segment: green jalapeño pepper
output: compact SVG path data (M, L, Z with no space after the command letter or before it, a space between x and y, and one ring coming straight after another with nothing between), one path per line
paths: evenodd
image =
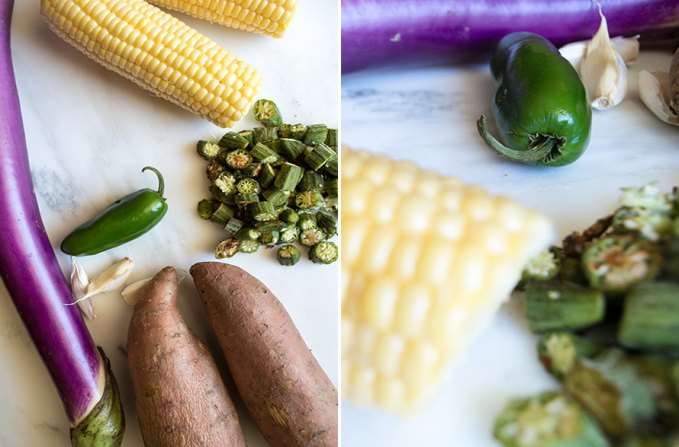
M531 33L521 32L507 35L500 41L491 61L491 72L497 84L497 89L492 108L497 126L505 145L495 138L487 131L485 117L481 116L477 123L478 130L485 142L493 149L507 158L532 165L561 166L571 163L580 157L589 143L592 114L586 91L576 71L566 59L561 56L555 46L541 36Z
M76 256L96 254L128 242L144 234L157 224L167 212L167 203L163 197L164 187L164 181L162 175L157 169L147 166L142 171L151 170L157 175L159 183L157 191L146 188L132 193L115 201L93 218L77 227L65 237L61 245L61 250L70 255Z

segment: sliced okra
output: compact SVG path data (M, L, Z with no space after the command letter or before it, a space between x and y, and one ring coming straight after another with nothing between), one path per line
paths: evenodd
M213 200L209 199L203 199L198 203L197 208L198 213L201 219L209 220L212 216L214 212L215 204Z
M280 242L285 243L292 243L298 240L301 233L300 228L294 225L290 225L284 229L280 233Z
M266 231L262 231L260 236L258 240L264 245L268 246L272 246L276 245L279 241L280 237L280 232L276 230L270 230Z
M218 202L224 203L228 205L234 205L233 197L234 193L226 194L219 188L215 185L210 185L209 190L213 199Z
M637 284L653 279L659 271L662 260L661 252L657 244L637 236L626 234L612 234L594 241L587 246L582 254L583 269L591 287L613 295L620 295L625 293Z
M324 188L324 179L322 175L312 170L306 170L303 175L302 178L297 187L297 191L302 191L315 190L322 191Z
M243 194L260 194L260 186L258 182L252 178L242 178L236 185L236 189L238 193Z
M280 126L283 122L281 114L277 106L273 101L266 99L258 99L253 106L253 111L255 119L266 126Z
M297 226L303 231L315 228L317 228L317 221L315 213L307 212L300 212L299 215Z
M256 193L236 193L233 197L235 204L242 206L249 205L254 203L259 202L259 195Z
M225 149L221 147L218 144L211 141L200 140L197 144L197 151L200 156L206 160L209 161L216 159Z
M588 339L569 332L552 332L542 337L538 345L538 353L539 359L545 369L557 379L562 380L571 369L578 358L590 358L598 354L603 350L602 346Z
M301 141L295 139L287 138L281 138L279 144L283 154L285 155L287 159L293 161L302 155L305 151L307 146Z
M618 339L623 345L632 348L652 350L679 349L679 283L667 281L657 281L641 284L633 288L625 297L622 317L619 324Z
M253 148L250 153L254 159L262 163L266 163L270 164L276 162L280 157L279 155L266 145L261 143L257 143Z
M268 221L272 220L276 218L276 213L274 205L267 201L261 201L259 202L250 204L248 207L248 210L252 218L257 222L261 222Z
M650 383L646 381L638 369L629 359L624 352L618 349L610 349L592 359L583 358L577 360L565 377L564 384L565 390L585 408L598 422L603 431L610 436L618 439L649 423L657 414L657 407L653 390Z
M334 215L327 211L322 210L317 213L316 218L318 227L323 230L327 237L330 238L337 233L337 219Z
M250 142L247 138L235 132L228 132L219 140L218 145L226 149L231 150L235 150L239 149L243 150L247 148Z
M232 172L224 171L214 180L213 184L222 192L227 195L234 193L236 190L236 179Z
M292 244L282 245L282 246L278 248L277 253L277 259L280 264L286 266L290 266L294 265L298 263L301 257L301 253L298 247Z
M334 179L328 179L324 182L327 195L330 197L338 197L339 193L338 179L336 178L332 178Z
M261 235L259 229L248 226L244 226L235 234L235 238L241 241L248 240L258 240Z
M321 241L316 244L310 249L309 254L309 258L313 263L329 264L334 263L338 258L339 251L337 246L334 242L328 241Z
M275 127L257 127L253 129L253 140L254 144L261 143L265 143L274 140L278 139L277 128Z
M279 215L279 219L287 224L296 224L299 220L299 215L295 210L285 207L287 208L282 209Z
M334 128L328 128L327 131L326 140L325 138L324 144L332 148L337 152L338 146L338 130Z
M240 247L240 241L234 238L229 238L222 241L216 246L215 251L215 256L217 259L230 258L234 256L239 251Z
M551 247L551 248L543 251L531 258L524 268L522 274L522 280L527 281L531 280L546 281L555 278L561 269L561 257L560 250L556 247Z
M307 130L307 126L303 124L297 123L299 124L284 124L279 127L279 138L288 138L297 140L301 140L304 136Z
M304 171L301 167L291 163L286 162L281 165L278 173L274 181L274 186L283 191L294 191L298 183L301 181Z
M253 147L255 143L254 142L254 132L251 130L242 130L237 133L248 141L248 146L246 147Z
M276 208L284 206L287 202L290 195L290 191L285 191L280 189L275 186L272 186L263 192L262 194L266 200L272 204Z
M305 191L301 191L296 194L295 200L295 204L299 209L304 210L316 209L320 208L324 206L325 202L323 195L320 191L316 190L309 190Z
M212 184L219 176L221 174L226 170L225 166L220 162L216 160L212 160L207 163L206 168L206 176Z
M325 173L329 175L334 178L337 178L339 174L338 159L338 157L339 156L335 155L329 159L323 168Z
M312 148L304 157L304 162L312 169L316 171L320 170L331 158L336 157L336 153L332 149L326 145L321 143Z
M233 218L235 213L235 209L231 206L223 203L219 203L219 205L215 209L210 219L214 222L225 224L232 218Z
M241 220L233 217L229 219L225 226L225 231L227 238L231 238L235 237L239 230L244 226L244 222Z
M327 136L328 130L327 126L324 124L314 124L312 125L308 125L307 129L302 141L309 146L315 146L324 142Z
M609 447L610 444L593 419L575 400L563 393L552 391L542 393L531 397L514 399L507 403L496 418L493 429L493 436L505 447L564 447L568 446L589 447Z
M252 163L253 159L249 152L244 149L238 149L227 153L223 156L223 160L227 166L233 169L239 170L244 169Z
M526 285L524 301L526 315L530 329L534 332L542 332L560 330L572 330L585 328L593 325L603 320L605 309L605 295L600 291L583 287L574 284L557 282L530 282Z
M261 245L259 241L257 240L246 239L241 241L240 240L240 244L239 251L243 253L254 253L258 251Z
M301 244L308 247L312 247L325 239L325 233L318 228L310 228L312 229L302 230L299 237L299 239Z

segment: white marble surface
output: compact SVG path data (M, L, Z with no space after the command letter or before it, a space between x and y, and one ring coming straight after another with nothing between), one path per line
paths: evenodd
M135 85L98 66L53 35L40 19L38 1L16 1L12 32L14 60L35 187L46 227L55 248L70 229L120 196L142 187L157 187L153 175L139 172L144 165L155 165L165 176L169 212L162 222L143 238L105 253L81 259L87 271L92 274L127 255L137 262L131 280L148 277L167 264L187 270L196 261L211 260L213 247L220 237L220 227L198 219L194 205L208 193L203 161L194 153L196 140L220 136L223 130L139 89ZM181 16L190 24L262 71L265 81L260 96L274 99L289 122L339 124L338 0L301 1L295 18L283 40L233 30ZM59 398L16 313L3 286L0 290L0 402L0 447L68 446L68 425ZM264 281L284 303L316 357L336 385L338 380L337 315L337 264L322 267L305 260L292 269L279 267L272 251L249 255L240 255L230 260ZM121 389L128 422L123 447L142 446L135 413L129 374L122 349L126 342L126 332L132 309L115 293L96 298L97 320L87 321L96 342L106 349ZM181 303L190 325L223 362L206 323L191 281L183 282ZM241 417L250 446L267 445L241 407ZM235 129L255 127L256 123L251 116L239 123ZM67 273L70 259L59 253L61 265Z
M500 159L482 143L474 123L483 112L489 117L493 86L487 66L443 67L365 72L344 76L342 80L342 120L343 142L348 145L415 161L425 167L481 185L494 193L504 194L541 211L555 221L561 236L585 227L615 207L621 187L656 181L664 190L679 184L679 128L660 123L640 102L636 89L636 74L643 69L668 69L671 54L645 52L631 70L629 95L617 109L594 113L592 139L586 152L574 165L558 168L539 168L520 165ZM408 420L342 402L342 444L353 447L390 446L464 446L483 447L496 445L490 434L494 416L509 397L529 394L556 386L541 369L535 355L535 339L529 334L516 302L505 305L486 332L472 344L465 357L460 359L438 395L420 415Z

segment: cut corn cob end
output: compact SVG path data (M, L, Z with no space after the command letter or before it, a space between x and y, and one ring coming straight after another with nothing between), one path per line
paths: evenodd
M555 229L546 218L503 197L494 197L479 188L420 169L411 163L393 161L388 158L343 148L341 176L342 242L342 390L344 397L358 404L375 406L405 414L414 412L430 399L450 368L451 362L488 323L515 286L528 259L549 245L555 236Z
M89 57L109 69L131 80L143 88L195 114L207 119L220 127L230 127L247 113L257 94L261 83L261 76L257 71L211 40L177 19L142 0L41 0L41 12L44 20L57 35Z
M283 36L293 17L297 6L297 0L260 0L255 2L247 0L149 0L152 4L181 12L194 17L233 28L250 32L265 34L278 38Z

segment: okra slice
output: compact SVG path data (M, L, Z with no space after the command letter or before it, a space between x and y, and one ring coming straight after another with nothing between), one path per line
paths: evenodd
M297 191L302 191L315 190L322 191L324 188L324 179L322 175L312 170L306 170L303 175L302 178L297 187Z
M618 231L635 233L644 238L654 241L666 236L671 232L672 226L672 221L669 215L665 212L661 212L647 208L631 207L624 206L619 208L614 214L612 223L612 227Z
M302 155L305 151L307 146L301 141L295 139L287 138L281 138L279 144L283 154L285 155L288 160L293 161Z
M250 153L254 159L262 163L269 163L267 164L275 163L280 157L276 152L266 145L261 143L257 143L253 148Z
M277 259L280 264L286 266L291 266L296 264L299 262L301 255L299 248L292 244L288 244L282 246L278 248L277 253Z
M307 212L300 212L298 221L297 226L303 231L315 228L317 227L317 221L315 213Z
M212 198L217 202L224 203L228 205L234 205L233 197L234 193L226 194L219 188L212 184L209 188Z
M272 220L276 218L276 214L274 205L267 201L262 201L250 204L248 207L250 214L255 221L260 222L268 221Z
M332 148L337 152L338 144L338 130L334 128L328 128L326 138L324 142L326 145Z
M282 164L274 181L274 186L283 191L293 191L301 180L304 173L304 171L301 167L288 162Z
M639 283L653 279L659 271L662 260L660 249L658 245L640 237L628 234L612 234L594 241L588 245L582 255L583 269L591 287L612 295L622 295Z
M241 220L233 217L225 224L225 230L227 238L234 238L237 233L244 225L244 222Z
M307 191L302 191L297 193L295 197L295 203L297 207L302 210L318 209L325 205L325 201L323 196L321 192L317 190L309 190Z
M320 143L314 147L306 154L304 158L304 162L312 169L316 171L320 170L330 159L336 156L336 153L329 147L322 143Z
M292 243L298 240L301 233L301 231L298 227L294 225L290 225L280 232L280 242L285 243Z
M339 193L338 179L336 178L332 178L334 179L329 179L324 182L327 195L330 197L338 197Z
M307 145L311 146L315 146L324 142L327 136L328 130L327 126L323 124L314 124L308 126L305 134L302 141Z
M309 258L313 263L329 264L334 263L338 258L339 251L337 246L334 242L328 241L321 241L316 244L310 249L309 254Z
M281 114L277 106L273 101L266 99L259 99L253 105L253 111L255 119L266 126L280 126L283 122Z
M619 325L618 340L624 345L632 348L653 350L672 349L679 349L679 283L667 281L657 281L638 285L625 296L623 314Z
M243 253L254 253L258 251L261 245L259 241L257 240L245 239L247 240L240 241L240 244L239 251Z
M299 220L299 214L294 210L287 207L280 211L279 218L280 220L287 224L296 224Z
M337 155L332 156L327 162L324 167L324 172L334 178L337 178L339 174L339 169L338 164L339 160Z
M237 133L248 141L248 146L246 147L250 147L254 146L254 132L251 130L242 130Z
M216 246L215 251L215 258L219 259L230 258L234 256L239 251L240 247L240 241L234 238L229 238L222 241Z
M256 228L251 227L247 226L243 226L235 235L235 238L241 241L248 240L257 240L261 236L261 232Z
M594 421L580 405L568 396L559 392L549 391L531 397L514 399L507 403L495 420L493 431L494 436L504 447L610 447L609 442Z
M236 178L232 173L227 171L222 171L219 175L214 181L213 184L222 192L226 195L230 195L236 191Z
M522 280L525 281L533 280L544 281L550 280L556 277L561 268L561 259L560 250L556 247L551 247L550 249L542 251L529 260L522 273Z
M246 137L235 132L228 132L219 140L218 145L226 149L231 150L241 149L242 150L247 148L250 142Z
M268 188L273 184L277 174L274 168L270 164L264 163L261 166L261 170L258 176L258 180L262 190Z
M254 203L259 202L259 195L255 193L238 193L233 195L233 199L235 204L241 206L246 206Z
M590 358L598 354L603 350L602 346L584 337L579 336L569 332L553 332L542 337L538 345L538 353L539 359L545 369L552 375L559 380L563 380L566 374L571 370L577 359L584 358Z
M676 447L679 443L679 437L670 435L663 436L659 435L658 436L648 435L635 435L621 441L618 445L618 447Z
M303 124L282 124L279 128L278 134L280 138L288 138L297 140L301 140L304 136L307 130L307 126Z
M323 210L318 212L316 216L317 226L322 230L323 230L327 237L330 238L337 233L337 219L334 215L329 212Z
M325 239L325 233L318 228L310 228L312 229L302 230L299 239L301 244L308 247L312 247Z
M605 433L614 438L619 439L650 423L657 414L657 408L652 388L632 362L627 357L624 352L618 349L609 349L593 359L578 359L566 376L564 382L565 390L591 414Z
M276 230L269 230L265 231L262 231L259 240L263 245L270 246L274 246L279 242L280 238L280 232Z
M235 211L233 207L223 203L220 203L214 211L210 219L214 222L225 224L232 218L234 217Z
M275 186L273 186L266 190L262 193L263 197L275 207L280 207L286 204L290 195L290 191L285 191L280 189Z
M209 141L201 140L197 144L197 151L200 156L206 160L209 161L216 159L224 150L224 148L220 147L217 143Z
M253 162L244 168L237 171L237 179L248 178L254 178L258 176L261 171L262 166L261 163L257 163Z
M197 208L198 213L201 219L209 220L212 216L214 211L215 205L214 201L210 199L203 199L198 203Z
M226 153L223 158L226 165L231 168L239 170L244 169L252 163L253 159L249 152L244 149L239 149Z
M530 329L534 332L540 332L562 330L572 330L586 328L603 320L605 308L605 297L603 293L594 289L581 287L574 284L555 282L531 282L526 285L525 294L525 311Z
M258 182L252 178L242 178L236 185L236 190L241 194L254 194L256 195L260 193L260 186Z
M212 160L207 163L206 168L206 176L212 184L226 168L220 161Z
M253 140L254 144L260 143L264 143L278 139L277 127L257 127L252 129L253 133Z

